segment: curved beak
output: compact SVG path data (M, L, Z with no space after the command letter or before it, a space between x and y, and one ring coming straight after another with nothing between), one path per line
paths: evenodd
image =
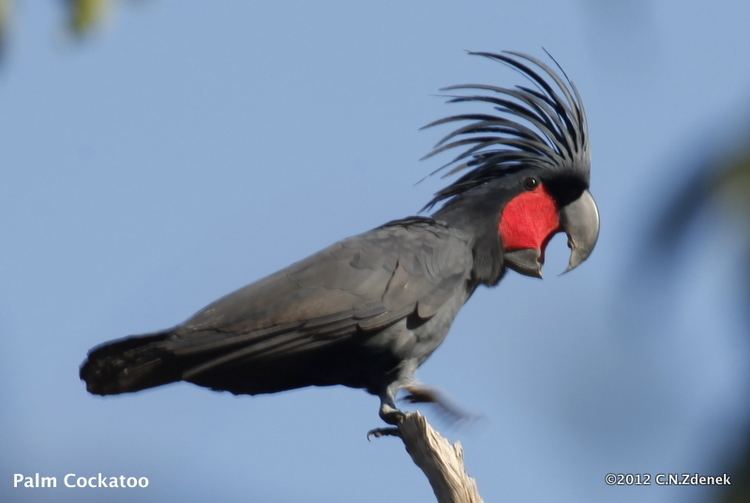
M592 252L598 239L600 222L598 209L594 199L589 191L585 190L578 199L563 207L560 211L560 222L562 228L568 236L568 246L571 250L568 266L564 273L571 271L587 259Z
M559 211L560 229L568 235L568 246L571 250L568 267L563 274L574 269L588 258L595 246L599 233L599 213L595 201L588 190L582 192L579 198L563 207ZM524 275L541 278L544 259L544 249L525 248L506 252L503 257L508 267Z

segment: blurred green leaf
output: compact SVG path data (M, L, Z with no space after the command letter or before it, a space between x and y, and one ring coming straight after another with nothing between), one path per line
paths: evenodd
M69 16L69 28L73 34L80 36L90 32L95 28L100 25L105 18L110 6L109 0L68 0Z
M697 160L679 181L679 185L673 196L666 198L665 205L645 241L651 244L646 250L647 257L640 257L638 262L652 264L649 274L664 273L689 275L694 272L685 268L685 262L673 258L697 245L687 241L697 222L709 210L711 218L729 221L734 224L732 232L742 240L740 257L735 266L736 274L733 281L739 288L739 303L742 319L750 329L750 310L742 306L750 306L750 217L750 126L746 126L744 133L736 140L734 133L712 151L692 154ZM717 471L731 474L732 484L716 495L712 501L724 503L750 503L750 422L745 418L744 432L739 433L736 440L739 450L718 461ZM712 232L704 227L702 232ZM726 260L723 256L716 260Z
M750 151L746 151L729 163L728 168L717 178L716 190L719 195L730 204L730 209L734 212L745 217L750 211ZM743 218L743 222L748 223L747 218Z
M6 48L8 31L9 27L10 17L10 12L11 8L10 6L11 0L0 0L0 58L1 60Z

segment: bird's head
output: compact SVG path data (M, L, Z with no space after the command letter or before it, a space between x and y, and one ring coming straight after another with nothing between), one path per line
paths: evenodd
M458 179L438 192L425 208L444 203L434 217L451 222L475 234L475 260L478 264L480 280L486 283L497 282L505 266L525 275L540 277L547 243L557 232L566 232L571 253L566 273L581 264L593 251L599 232L599 216L596 204L589 190L590 170L590 155L586 116L578 91L559 66L560 74L538 59L521 53L505 52L500 54L488 53L470 53L504 63L517 70L533 85L508 88L475 84L451 86L443 90L468 93L449 97L450 103L467 102L488 104L494 108L494 113L470 113L448 117L424 126L429 127L450 123L461 123L460 127L444 137L426 157L457 148L463 148L460 154L432 174L448 169L446 176L463 173Z

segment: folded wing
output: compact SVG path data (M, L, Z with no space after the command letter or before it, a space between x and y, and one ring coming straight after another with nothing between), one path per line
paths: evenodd
M407 317L416 325L433 316L458 289L465 288L471 266L471 252L464 236L430 219L412 218L390 223L366 233L343 240L307 258L224 297L206 307L176 329L168 341L168 354L183 369L180 378L215 388L239 392L263 392L346 379L338 374L347 363L340 361L365 338Z

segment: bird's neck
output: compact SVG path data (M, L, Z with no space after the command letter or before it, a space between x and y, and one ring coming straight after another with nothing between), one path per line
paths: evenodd
M497 218L493 216L494 212L483 211L479 208L472 208L465 205L448 203L433 214L432 218L462 232L470 237L470 244L472 248L473 257L472 278L476 283L488 286L493 286L497 284L504 273L502 249L498 233Z

